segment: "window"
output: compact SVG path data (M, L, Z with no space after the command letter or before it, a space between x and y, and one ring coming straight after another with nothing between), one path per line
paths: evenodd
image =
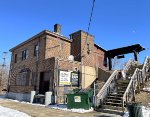
M39 47L40 46L36 45L34 47L34 56L38 56L38 51Z
M29 52L27 48L26 50L22 51L22 60L24 60L28 58Z
M15 54L14 57L14 63L17 63L17 54Z
M22 73L18 73L17 75L16 84L20 86L29 86L29 82L30 74L29 72L24 72Z

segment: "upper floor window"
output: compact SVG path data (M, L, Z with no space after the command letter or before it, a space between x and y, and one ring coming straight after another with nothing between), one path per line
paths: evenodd
M14 57L14 63L17 63L17 54L15 54Z
M26 50L22 51L22 60L24 60L28 58L29 52L27 48Z
M34 47L34 56L38 56L38 53L39 47L40 46L36 45Z

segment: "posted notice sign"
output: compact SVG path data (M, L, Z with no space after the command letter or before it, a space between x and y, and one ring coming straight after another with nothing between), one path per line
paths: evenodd
M79 73L77 72L72 72L71 75L71 82L72 86L78 86L79 84Z
M71 80L71 72L65 71L59 71L59 86L70 85L71 83L70 78Z

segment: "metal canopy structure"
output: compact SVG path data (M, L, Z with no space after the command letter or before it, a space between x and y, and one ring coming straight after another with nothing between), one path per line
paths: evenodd
M110 60L116 56L127 54L132 53L134 53L134 58L137 62L138 60L138 53L146 49L139 44L135 44L135 45L128 46L120 48L118 48L106 51L107 56L109 60L109 67L110 71L112 67L112 61Z

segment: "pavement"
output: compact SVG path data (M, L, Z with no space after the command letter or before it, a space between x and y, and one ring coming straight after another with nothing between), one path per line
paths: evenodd
M54 109L44 106L35 105L24 103L19 102L11 100L4 98L0 98L0 106L1 106L17 110L21 112L23 112L31 116L32 117L122 117L121 115L117 114L112 114L101 112L97 112L95 111L87 113L78 113L67 111L60 110L56 109Z

